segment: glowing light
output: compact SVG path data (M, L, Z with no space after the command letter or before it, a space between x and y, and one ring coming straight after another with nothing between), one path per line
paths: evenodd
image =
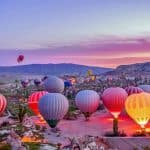
M125 108L128 114L135 122L141 126L141 128L145 128L145 126L148 122L150 118L150 94L146 93L142 92L144 93L136 94L134 94L128 97L125 103Z

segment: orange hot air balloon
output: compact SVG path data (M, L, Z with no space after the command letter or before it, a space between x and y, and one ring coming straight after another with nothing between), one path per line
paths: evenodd
M1 93L0 95L0 115L5 111L7 103L6 99Z
M24 60L24 55L19 55L17 58L17 62L20 63Z
M38 107L38 102L42 96L43 96L49 92L43 91L37 91L39 92L35 92L31 94L28 100L28 105L31 110L42 120L43 120L42 116L40 114Z
M150 94L146 93L142 92L144 93L134 94L128 97L125 103L125 108L128 114L135 122L141 126L141 128L145 128L145 126L148 122L150 118Z

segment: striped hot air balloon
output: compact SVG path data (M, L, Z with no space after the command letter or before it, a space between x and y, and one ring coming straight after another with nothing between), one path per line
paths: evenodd
M92 90L84 90L82 91L81 91L77 94L75 98L75 102L77 106L83 113L87 120L88 120L88 119L92 113L96 111L99 105L100 99L99 95L97 94L98 93Z
M131 118L138 124L142 127L140 128L145 128L145 126L148 122L150 118L150 94L148 93L146 93L142 92L144 93L134 94L128 97L125 103L125 107L126 111Z
M114 117L114 118L118 118L118 117L120 113L123 109L124 107L125 101L128 95L126 91L122 88L118 87L112 87L107 89L103 92L102 97L102 99L105 106Z
M135 94L139 93L144 92L143 89L139 88L140 87L128 86L130 87L126 87L125 89L128 94L128 95Z
M49 93L45 95L40 99L40 100L38 105L39 109L40 112L43 117L47 122L51 128L55 128L58 122L64 117L68 110L69 106L69 104L67 98L63 95L59 93Z
M5 97L1 94L0 95L0 116L5 110L7 105L7 101Z
M59 78L54 76L51 76L47 78L44 82L44 84L45 90L51 93L60 93L64 91L64 84L63 80Z
M38 116L39 116L41 120L42 120L38 107L38 103L41 97L48 93L49 92L43 91L37 91L39 92L35 92L31 94L28 100L28 105L31 110Z

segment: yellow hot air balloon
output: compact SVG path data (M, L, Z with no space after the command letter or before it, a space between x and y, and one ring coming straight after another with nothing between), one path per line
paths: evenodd
M87 72L87 76L89 76L93 75L93 74L92 70L88 70Z
M142 92L143 93L135 94L134 94L128 97L125 103L125 108L128 114L136 123L140 125L142 129L144 129L146 124L147 124L150 118L150 94Z

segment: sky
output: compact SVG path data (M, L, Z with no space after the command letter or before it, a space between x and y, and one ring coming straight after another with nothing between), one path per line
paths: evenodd
M7 66L18 65L16 59L18 55L23 54L25 58L22 64L45 63L71 63L114 68L123 64L130 64L150 61L150 13L149 8L150 4L150 0L74 0L2 0L0 2L0 66Z

